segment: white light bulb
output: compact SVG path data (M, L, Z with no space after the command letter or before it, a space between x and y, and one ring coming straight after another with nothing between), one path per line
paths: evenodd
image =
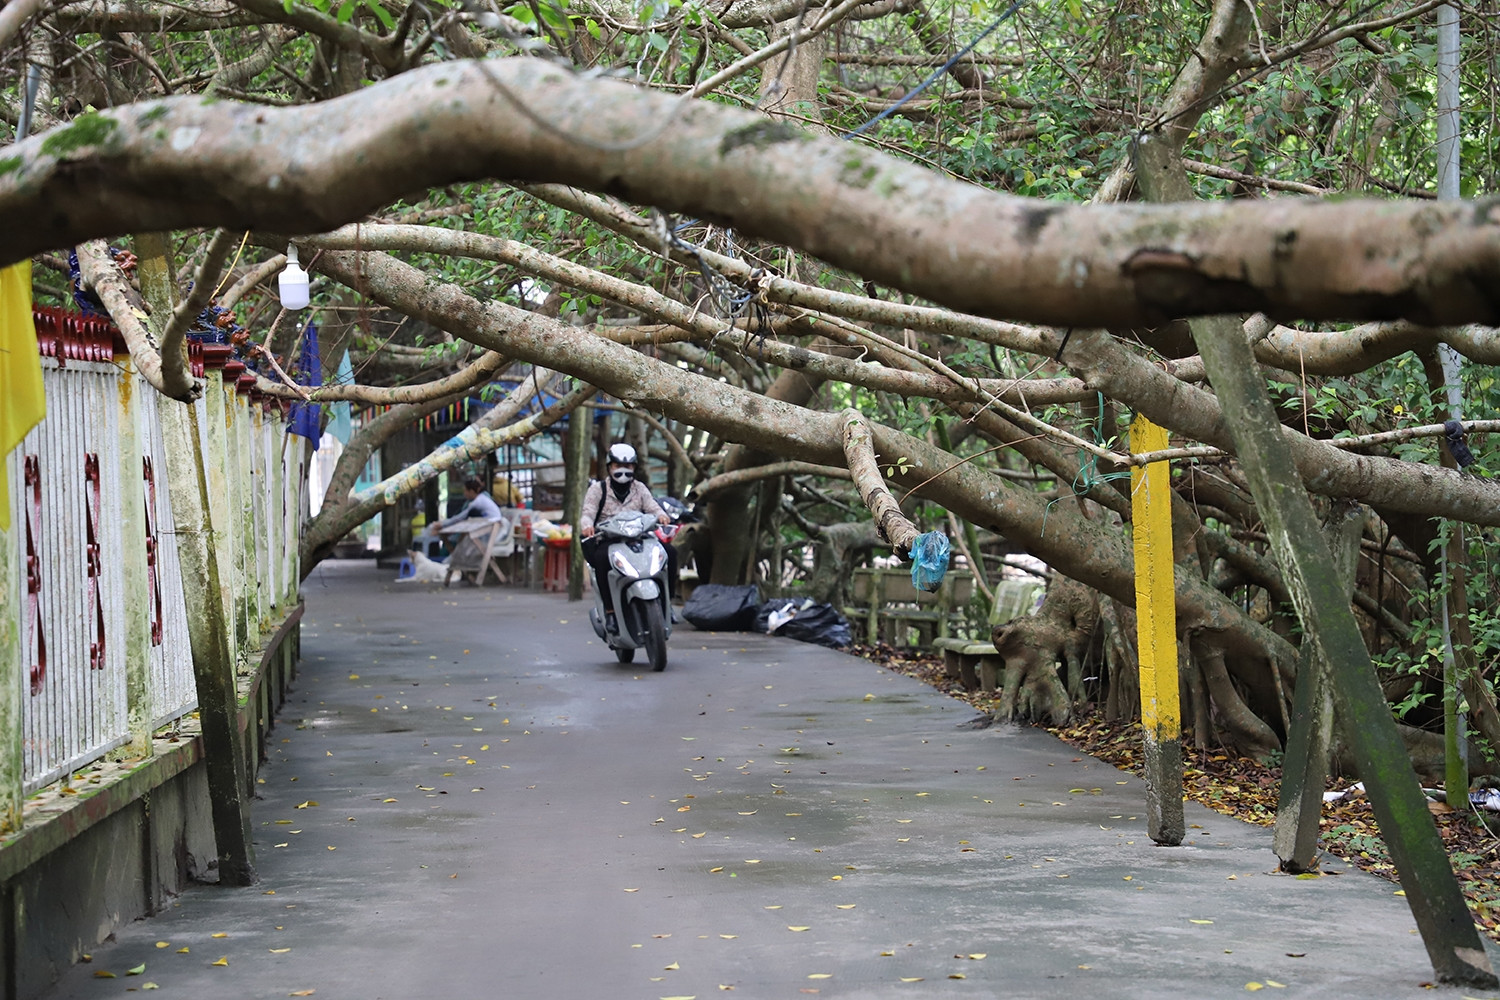
M306 271L301 268L296 247L290 244L287 250L287 265L278 278L280 300L283 307L289 310L300 310L307 307L310 301L309 277Z

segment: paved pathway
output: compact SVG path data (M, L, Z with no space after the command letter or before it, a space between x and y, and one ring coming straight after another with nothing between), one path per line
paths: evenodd
M491 998L574 1000L740 997L1238 997L1254 982L1290 997L1421 997L1431 970L1407 909L1390 884L1335 863L1336 875L1305 881L1274 874L1268 832L1189 806L1189 845L1156 849L1144 834L1144 784L1033 729L965 727L974 711L914 681L837 652L761 635L676 632L665 674L619 665L588 629L582 605L519 590L398 586L368 563L329 563L308 579L303 671L275 733L253 819L260 885L250 889L192 888L158 917L128 926L50 992L51 999L112 997L153 982L163 997L400 1000Z

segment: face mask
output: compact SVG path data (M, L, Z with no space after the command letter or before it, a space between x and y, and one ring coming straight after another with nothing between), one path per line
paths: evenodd
M624 484L630 483L634 477L634 472L630 469L618 469L611 471L610 476L613 481L617 483Z

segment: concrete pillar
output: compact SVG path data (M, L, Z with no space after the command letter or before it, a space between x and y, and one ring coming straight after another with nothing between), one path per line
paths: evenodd
M141 425L140 393L154 391L137 379L128 358L123 360L120 378L118 434L116 458L119 463L119 502L125 614L123 640L126 674L127 722L130 736L129 755L148 758L153 752L152 731L151 677L152 651L150 628L153 605L147 556L147 535L143 457L148 433Z
M222 371L212 370L207 373L203 425L197 428L207 485L207 501L210 519L214 527L212 541L217 568L221 614L226 625L230 663L238 663L241 648L234 596L236 580L234 551L239 518L229 514L238 507L232 503L229 451L231 436L228 432L233 412L232 404L227 401Z
M237 722L238 700L235 659L231 651L232 625L223 600L216 515L222 505L211 504L210 471L221 464L206 461L195 406L162 399L159 415L167 457L167 480L176 519L176 535L192 653L221 884L235 887L255 882L246 785L246 771L240 730Z
M23 538L24 527L18 530L14 524L11 531L0 530L0 835L20 828L22 815L23 749L23 693L26 689L20 632L24 602L23 560L17 550L18 540ZM10 504L9 496L0 496L0 503ZM7 461L6 456L0 456L0 462Z
M1161 461L1131 468L1131 487L1139 666L1146 782L1148 835L1159 845L1180 846L1185 832L1182 799L1183 767L1181 737L1178 656L1175 620L1175 591L1169 462ZM1166 449L1168 440L1167 431L1138 414L1130 425L1130 449L1137 454Z

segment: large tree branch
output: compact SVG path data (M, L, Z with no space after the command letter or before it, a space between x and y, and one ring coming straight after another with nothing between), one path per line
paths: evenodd
M256 387L259 391L279 398L299 400L304 399L314 402L353 401L377 405L419 403L437 399L446 399L466 392L489 381L509 364L509 359L493 351L487 351L465 368L447 377L419 384L390 387L350 384L332 384L314 388L294 387L258 376Z
M871 513L881 537L890 543L894 552L901 558L907 558L920 533L916 526L904 515L880 474L869 424L857 410L847 409L841 413L843 449L847 465L865 506Z
M9 0L4 7L0 9L0 51L3 51L25 21L36 14L46 6L46 0Z
M1500 365L1500 330L1472 325L1455 328L1432 328L1406 322L1366 324L1347 331L1331 332L1309 332L1278 326L1254 346L1257 359L1263 363L1287 370L1322 375L1349 375L1359 373L1406 352L1433 348L1439 343L1448 343L1472 362L1488 365Z
M104 33L174 31L203 31L284 21L284 11L278 10L275 16L253 13L231 3L220 0L199 0L193 3L138 3L131 0L84 0L61 3L55 17L61 27L70 33L91 32Z
M748 112L695 102L666 132L622 152L617 145L652 130L673 100L525 59L488 61L485 69L536 108L547 108L552 126L544 128L516 109L471 62L424 67L318 106L277 109L173 98L101 112L11 147L0 161L0 264L102 233L209 225L294 231L324 230L355 219L419 186L501 175L614 190L629 198L722 221L743 232L792 245L862 274L964 312L1076 325L1145 325L1184 315L1260 310L1281 318L1407 318L1430 324L1500 322L1500 230L1489 203L1275 202L1144 206L1075 206L999 195L833 139L820 139ZM606 150L571 137L616 144Z
M77 246L81 277L95 292L120 331L137 371L157 391L182 402L192 402L202 392L202 386L187 369L179 338L175 365L167 364L155 338L146 323L146 313L131 299L131 291L123 273L110 256L108 246L102 241L94 240Z
M1353 454L1284 427L1292 457L1308 490L1339 499L1349 499L1394 511L1448 517L1474 524L1500 525L1500 483L1463 474L1459 471L1388 458ZM1177 379L1100 330L1074 331L1063 353L1063 361L1091 386L1183 436L1228 450L1234 449L1226 416L1216 395Z
M706 498L717 492L738 487L767 478L782 476L812 475L825 478L852 479L853 475L846 467L821 465L798 461L786 461L739 469L717 475L698 484L693 493L699 498Z
M194 383L188 368L184 343L186 332L210 302L225 262L236 241L234 234L222 229L216 232L206 249L204 258L196 272L191 293L174 308L161 333L160 360L163 384L169 387L163 390L175 398L180 398L175 390Z
M905 396L923 396L953 403L968 402L994 395L1008 404L1021 406L1080 400L1090 391L1075 379L963 379L925 372L900 370L764 339L753 339L748 331L742 336L727 328L725 321L643 286L587 268L513 241L470 232L409 225L356 225L300 241L311 248L352 250L417 251L501 262L541 278L598 295L690 332L694 336L785 368ZM1034 331L935 309L908 306L837 293L816 296L834 312L847 307L867 318L878 316L887 322L915 319L941 325L947 332L967 327L983 339L993 338L1025 343L1012 333L1026 333L1039 340ZM802 298L823 290L781 278L759 283L787 298ZM638 342L630 331L604 328L601 335L631 343ZM810 331L834 335L815 313L803 323Z

